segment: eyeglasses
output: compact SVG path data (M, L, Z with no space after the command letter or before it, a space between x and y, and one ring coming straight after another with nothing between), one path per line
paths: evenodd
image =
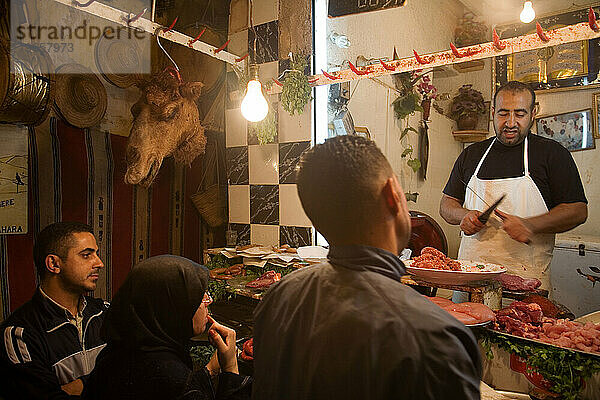
M206 306L210 305L213 301L213 299L208 291L206 291L202 300L202 304L205 304Z

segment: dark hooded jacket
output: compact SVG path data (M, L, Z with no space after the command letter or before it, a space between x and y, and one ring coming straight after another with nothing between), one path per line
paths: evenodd
M329 262L301 269L287 276L269 290L255 310L254 341L254 373L253 400L329 399L480 399L481 362L477 343L471 331L440 308L400 281L406 270L398 257L384 250L365 246L330 247Z
M218 392L214 390L207 369L194 371L189 351L189 340L193 335L192 318L201 303L208 281L208 273L204 267L184 257L164 255L147 259L134 267L117 293L109 310L102 328L102 334L107 343L106 348L99 354L83 394L84 399L103 400L140 399L146 400L181 399L189 400L212 399L231 399L244 398L243 390L246 380L237 374L222 373L219 378Z

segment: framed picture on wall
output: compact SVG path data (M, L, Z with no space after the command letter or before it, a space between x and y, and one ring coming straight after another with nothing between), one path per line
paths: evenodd
M558 142L570 151L577 151L595 148L593 129L593 116L592 109L587 109L576 111L547 116L543 116L536 118L536 126L538 135L550 138Z
M594 93L593 96L593 132L594 138L600 138L599 123L600 114L599 110L600 104L600 92L598 93Z
M0 125L0 168L0 235L11 234L27 234L28 210L28 142L28 128L15 125Z

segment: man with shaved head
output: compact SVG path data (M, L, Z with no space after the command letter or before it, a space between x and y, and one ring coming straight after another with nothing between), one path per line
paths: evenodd
M457 159L444 190L440 205L440 214L448 223L461 226L462 237L457 258L465 260L476 260L505 266L509 272L527 278L535 278L541 281L541 287L552 292L549 266L551 261L556 233L569 231L587 220L587 201L577 167L569 151L557 141L530 133L536 116L535 92L526 84L513 80L498 89L494 95L493 116L495 136L467 147ZM490 219L484 224L478 218L485 209L503 195L504 199ZM466 295L455 296L454 301L466 300Z
M359 136L338 136L317 145L302 156L297 173L298 192L303 208L315 227L330 243L328 262L303 268L286 276L266 293L255 311L254 340L254 376L253 399L442 399L479 399L481 364L478 347L473 335L466 327L414 290L399 282L406 269L397 254L407 245L410 234L410 219L403 191L389 163L373 141Z

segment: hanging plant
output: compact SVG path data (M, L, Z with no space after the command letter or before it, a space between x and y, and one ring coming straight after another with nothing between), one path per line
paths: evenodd
M400 135L400 140L404 139L409 132L414 132L419 134L418 130L409 125L408 117L416 112L424 112L422 105L424 101L430 101L436 97L437 93L437 89L431 83L429 76L426 74L419 75L420 70L405 72L393 75L397 87L401 94L392 103L394 110L395 117L406 124ZM406 163L415 173L421 168L421 162L418 158L414 158L412 145L405 146L401 157L407 159ZM410 201L416 201L416 196L419 193L407 193L407 200L410 196Z
M248 128L251 135L253 134L257 136L259 144L263 145L265 144L274 143L277 135L277 118L276 113L274 109L275 107L269 102L269 110L266 117L262 120L258 122L248 122Z
M392 102L395 118L404 123L404 127L400 135L400 140L404 139L408 133L412 132L420 134L418 130L409 125L409 117L416 112L422 112L424 120L428 118L431 101L437 97L437 89L431 84L431 80L427 74L418 74L422 71L419 70L415 71L399 73L393 75L396 86L401 94ZM406 164L411 168L414 173L418 172L422 164L420 159L414 156L414 150L411 144L406 145L402 144L404 148L400 158L406 159ZM416 203L419 193L410 191L405 193L407 201L411 201Z
M412 158L413 151L413 147L409 144L404 150L401 155L401 158L405 158L408 157L407 161L407 165L416 173L419 169L421 167L421 163L419 159Z
M312 98L312 87L309 85L308 78L304 73L304 71L308 65L307 58L303 55L290 56L291 70L288 71L282 83L283 87L281 95L281 100L283 109L292 115L298 112L298 115L302 114L306 105Z
M421 166L421 162L418 158L413 158L412 155L414 150L411 144L408 144L408 146L404 148L403 152L401 154L401 158L407 158L407 165L416 173ZM405 192L405 196L408 201L417 202L417 198L420 193L412 192L408 191L410 192Z

